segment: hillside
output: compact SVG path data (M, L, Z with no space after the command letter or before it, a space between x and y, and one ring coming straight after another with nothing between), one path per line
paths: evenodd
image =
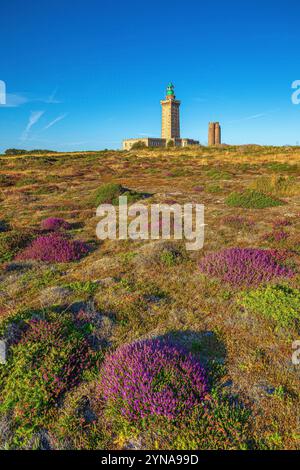
M300 449L299 406L300 394L300 365L292 364L293 342L299 340L300 312L299 268L300 256L300 148L250 146L230 147L114 151L18 156L0 156L0 335L8 344L7 363L0 366L0 448L95 449L156 448L161 449ZM99 241L96 236L96 208L104 190L111 182L129 190L136 200L146 195L142 203L199 203L205 206L205 241L203 250L187 252L183 241ZM136 366L130 401L120 385L124 364L131 370ZM153 361L167 361L146 391L145 380L150 381L147 362L153 353ZM198 397L188 373L199 365L204 368L205 379L197 372L204 391ZM148 340L145 351L121 347L138 340ZM172 390L177 407L167 409L165 389ZM67 223L59 228L43 223L48 218L64 219ZM54 263L51 257L51 243L58 244L59 253ZM147 373L142 380L139 367L144 362ZM177 350L187 361L176 359ZM113 351L121 351L119 356L109 356ZM32 246L39 237L43 238L36 247Z

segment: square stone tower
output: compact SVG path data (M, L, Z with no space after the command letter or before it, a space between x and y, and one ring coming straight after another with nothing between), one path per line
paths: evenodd
M211 146L216 145L220 145L221 143L221 127L219 122L211 122L209 123L208 136L208 145Z
M166 96L165 100L161 100L162 112L162 131L161 135L162 139L166 139L167 142L172 139L180 139L180 122L179 113L180 101L176 100L176 97L174 91L174 85L171 83L168 84Z

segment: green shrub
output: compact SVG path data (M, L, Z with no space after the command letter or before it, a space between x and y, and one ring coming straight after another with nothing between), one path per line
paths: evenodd
M300 185L294 177L290 177L273 175L271 176L263 176L258 178L251 184L251 188L257 191L261 191L268 194L275 196L291 196L300 193Z
M31 177L24 177L26 178L22 178L16 182L15 186L17 187L28 186L39 183L37 182L39 181L35 178Z
M93 197L93 203L97 206L101 204L110 204L117 205L119 202L119 196L127 196L127 202L132 203L144 197L144 194L133 191L123 187L122 185L114 183L107 183L97 189Z
M215 194L220 193L221 193L223 189L222 188L220 185L214 184L213 185L209 185L207 188L207 192Z
M107 183L102 186L96 190L96 191L93 198L94 201L97 205L107 203L114 203L112 202L118 199L118 198L122 193L122 187L120 184L112 183Z
M10 261L14 257L18 251L22 249L31 241L33 237L33 233L28 231L24 231L20 229L21 230L13 230L8 232L0 233L0 262Z
M88 280L90 281L78 281L74 282L64 285L64 287L72 289L72 290L75 294L79 296L83 296L92 297L95 293L99 286L97 281L92 281Z
M5 369L1 370L0 391L0 413L12 413L16 430L14 438L14 446L19 447L26 443L38 429L46 425L52 412L65 393L77 385L81 379L84 371L92 365L92 354L84 334L75 326L70 317L66 316L51 321L38 319L29 320L18 343L12 346Z
M142 430L138 427L134 428L124 420L110 416L117 431L129 440L136 435L142 435L146 448L157 448L161 450L244 450L251 448L250 439L251 435L250 426L250 420L251 412L240 404L231 400L225 396L218 396L215 392L209 400L203 402L203 406L195 406L191 413L179 419L171 420L161 416L157 416L146 419Z
M160 260L162 263L163 264L169 267L173 266L177 264L181 261L182 261L182 256L178 253L174 251L163 251L160 256Z
M242 293L238 301L243 306L248 309L263 315L273 320L280 325L285 327L292 326L299 323L300 317L300 289L294 289L285 285L269 285L267 287Z
M261 192L249 189L242 192L237 192L231 193L225 202L228 206L233 207L251 208L256 209L260 209L270 207L274 207L279 206L284 204L284 202L273 198Z
M264 166L269 169L275 172L280 172L278 173L285 172L294 172L298 170L298 165L292 165L288 163L273 162L269 162L264 165Z
M146 144L142 141L137 141L139 142L135 142L132 146L131 149L143 149L147 148Z
M51 153L56 153L56 151L50 150L38 149L30 150L18 149L10 148L12 149L8 149L5 151L5 155L30 155L35 154L39 155Z
M232 176L231 174L225 171L216 169L217 168L213 168L209 170L208 170L206 174L212 179L215 180L227 180L231 178Z

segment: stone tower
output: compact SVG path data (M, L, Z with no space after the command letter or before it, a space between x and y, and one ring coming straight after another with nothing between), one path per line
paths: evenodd
M162 139L166 139L167 142L172 139L180 139L180 124L179 113L180 101L176 100L176 97L174 91L174 85L171 83L168 84L166 96L165 100L161 100L162 112L162 131L161 135Z
M220 122L211 122L209 123L208 136L208 144L209 146L216 145L220 145L221 143L221 127L219 123Z
M217 123L216 121L215 126L215 145L220 145L221 143L221 127L218 121Z
M215 123L211 122L209 123L208 136L208 145L211 146L215 144Z

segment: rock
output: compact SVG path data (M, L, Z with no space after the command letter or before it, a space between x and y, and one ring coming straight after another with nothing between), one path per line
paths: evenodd
M51 439L49 435L47 430L43 429L35 433L28 443L24 448L24 450L52 450L53 448L51 444Z
M131 439L123 446L124 450L141 450L142 448L142 440L141 438L137 438L135 439Z
M77 302L70 307L75 316L75 320L79 322L92 324L93 330L91 334L89 335L89 339L95 349L101 349L102 347L106 347L110 344L110 340L113 332L114 324L113 320L108 316L101 313L97 311L93 302Z
M41 293L39 297L40 302L43 307L46 307L54 305L61 305L69 302L72 295L72 290L68 288L62 287L56 286L58 287L51 287L44 289Z
M0 419L0 449L3 450L7 449L7 448L10 444L14 436L14 434L13 423L11 413L7 413L3 415L2 415Z
M262 382L262 381L254 385L253 390L258 399L258 397L265 397L271 395L273 395L275 391L275 387L265 382Z
M2 340L6 342L6 345L8 349L11 345L18 343L17 342L19 341L24 330L21 326L15 323L10 323L6 328L4 335L2 339Z
M80 401L75 411L75 412L78 417L83 417L86 422L87 423L91 423L97 421L97 416L93 410L92 409L90 401L88 397L87 396L83 396L80 400Z
M107 277L99 280L99 285L108 286L114 284L116 282L114 278L112 277Z

